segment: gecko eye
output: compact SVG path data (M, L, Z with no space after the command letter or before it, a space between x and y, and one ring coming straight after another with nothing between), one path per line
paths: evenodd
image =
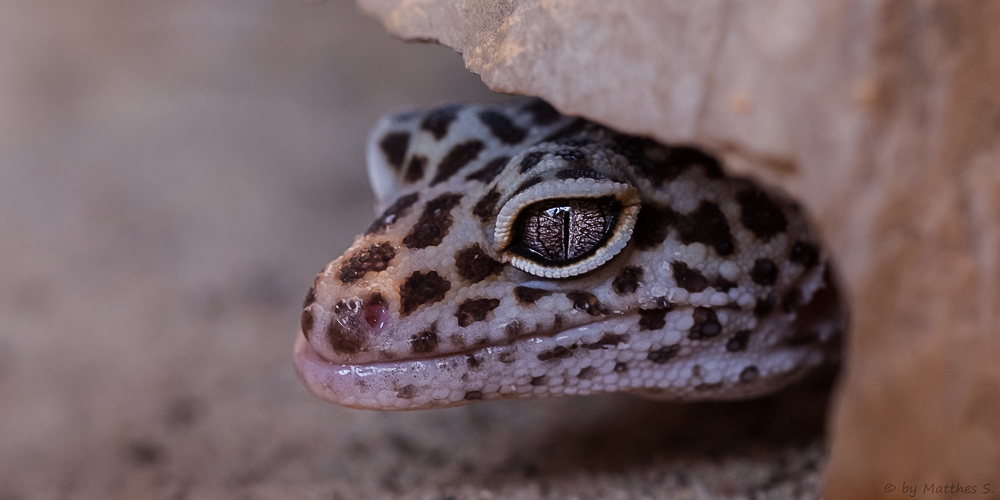
M638 193L630 185L599 179L573 179L542 183L516 196L506 203L498 215L495 236L503 258L516 267L537 276L551 278L565 278L581 274L598 268L620 252L629 240L639 209Z

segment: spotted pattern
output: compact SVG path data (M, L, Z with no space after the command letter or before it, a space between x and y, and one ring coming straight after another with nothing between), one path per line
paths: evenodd
M484 166L466 176L466 180L474 180L489 184L500 174L510 161L510 157L506 156L500 156L486 162Z
M807 269L810 269L816 266L819 262L819 249L814 245L806 242L798 241L792 247L789 257L789 261L800 264Z
M708 286L708 280L699 270L689 267L686 263L678 261L672 261L671 268L674 279L678 286L690 292L695 293L705 290Z
M340 268L340 281L345 284L351 283L363 277L369 272L381 272L388 268L389 264L395 256L395 250L391 244L387 242L377 243L352 255Z
M751 231L759 238L766 241L778 234L786 231L788 223L786 215L778 205L765 193L757 189L750 189L738 193L737 200L742 210L741 220L744 226Z
M402 316L406 316L422 305L434 303L442 300L451 288L451 283L435 271L422 272L418 271L410 275L401 286L399 291L400 299L400 312Z
M487 126L493 135L502 142L509 145L517 144L524 140L527 134L527 131L515 125L511 120L501 113L491 110L484 110L479 113L478 117L483 124Z
M725 256L732 254L735 248L727 219L717 204L704 200L695 211L685 216L677 216L674 223L677 228L681 243L688 244L698 242L714 248L718 255Z
M382 233L388 227L401 217L405 216L410 208L419 198L419 193L411 193L400 197L381 214L372 224L364 234L369 235Z
M413 183L422 179L424 175L428 160L424 155L413 155L407 165L405 170L404 179L406 183Z
M750 272L750 276L753 282L762 286L772 286L776 283L778 275L778 268L772 260L768 259L756 259L754 265Z
M494 189L490 191L478 201L472 211L472 213L484 221L491 219L495 215L496 207L501 195L499 192Z
M594 294L587 292L570 292L565 295L573 302L574 308L587 313L592 316L597 316L609 313L600 303Z
M436 324L433 324L430 329L421 332L415 335L411 339L411 350L413 354L426 354L434 352L438 348L439 341L437 333Z
M551 295L552 292L546 290L524 286L516 286L513 290L515 298L519 303L526 304L534 304L539 299Z
M435 109L426 114L420 124L420 129L424 130L431 133L435 140L439 141L447 135L450 127L457 117L462 106L456 105L447 105Z
M410 140L410 133L392 133L387 135L379 142L379 146L385 156L386 162L397 171L401 168L406 155Z
M486 147L482 141L473 139L456 145L443 158L438 165L436 175L429 185L434 186L449 179L456 173L478 157L481 151Z
M643 275L643 271L640 267L630 266L624 268L612 283L612 288L620 295L630 294L635 293L639 286L639 281Z
M462 278L471 283L477 283L500 272L503 266L487 254L478 243L477 243L458 251L455 255L456 270Z
M466 327L475 322L485 321L489 313L498 307L500 303L500 299L490 298L484 298L480 299L469 299L461 303L456 311L455 316L460 327Z
M813 319L814 304L829 272L826 256L800 208L780 193L745 180L725 176L720 161L709 152L691 145L664 145L650 139L622 134L580 118L564 117L544 101L531 99L500 106L450 105L381 120L369 141L370 171L382 212L353 245L318 276L302 307L298 361L303 381L326 399L361 408L435 408L488 400L621 391L666 400L747 398L776 390L827 358L840 329L839 317ZM619 243L621 248L594 268L567 278L545 278L535 269L523 267L525 236L518 229L525 207L539 207L556 199L604 198L611 182L628 185L640 204L637 220L598 244ZM500 221L514 228L501 249L497 227ZM510 199L525 192L542 193L520 205L514 209Z
M416 224L402 241L403 245L412 249L426 248L439 245L447 235L453 221L451 210L459 204L462 194L446 193L435 198L427 203L424 210Z

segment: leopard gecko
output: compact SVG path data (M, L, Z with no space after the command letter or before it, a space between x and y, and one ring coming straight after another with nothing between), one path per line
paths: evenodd
M719 159L702 149L686 145L669 145L622 133L583 119L562 115L543 100L522 98L503 105L453 105L387 116L372 130L367 149L367 170L377 201L377 218L352 245L317 276L305 299L294 357L298 376L320 398L349 407L386 410L438 408L489 400L622 392L671 401L742 399L777 390L835 357L843 318L829 282L829 259L799 206L781 193L725 173Z

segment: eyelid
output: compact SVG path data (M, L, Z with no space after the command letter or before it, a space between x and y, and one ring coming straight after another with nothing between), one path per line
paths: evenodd
M503 206L498 214L494 233L497 252L503 260L517 268L534 275L547 278L566 278L587 272L600 267L622 250L629 240L639 212L640 198L636 188L627 184L601 179L580 178L563 180L551 180L535 185L514 197ZM548 200L563 199L592 199L612 197L621 205L621 210L606 242L596 248L593 254L580 260L561 265L545 265L529 258L509 251L516 235L515 225L522 210L536 203Z

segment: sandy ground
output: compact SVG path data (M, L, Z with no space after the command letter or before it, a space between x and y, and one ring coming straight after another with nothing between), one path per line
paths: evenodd
M403 413L366 412L335 407L309 396L293 374L290 356L302 297L317 270L341 253L374 216L362 161L365 135L380 114L409 105L428 106L448 100L499 100L444 47L398 43L347 2L286 0L173 0L165 3L118 0L11 0L0 7L0 311L0 500L82 498L407 498L437 500L473 498L815 498L823 463L822 426L828 377L779 396L738 404L670 405L617 396L481 404L450 410Z

